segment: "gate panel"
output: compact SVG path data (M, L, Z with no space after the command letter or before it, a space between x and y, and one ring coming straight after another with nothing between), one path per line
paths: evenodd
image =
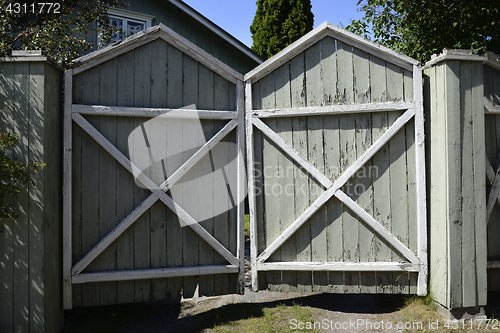
M65 255L65 307L104 305L206 295L210 296L242 292L244 279L243 262L243 163L241 153L243 128L238 123L238 114L243 112L242 76L164 27L160 26L130 38L116 47L100 51L66 74L67 90L73 93L66 96L66 192L72 195L65 198L65 246L71 248Z
M345 292L352 293L412 293L425 294L427 273L423 147L416 145L415 140L423 141L423 132L414 128L423 128L421 97L421 72L415 61L360 39L336 27L325 24L245 76L247 87L247 144L249 164L255 166L249 182L252 230L252 268L254 289ZM292 193L286 193L287 188L293 188Z

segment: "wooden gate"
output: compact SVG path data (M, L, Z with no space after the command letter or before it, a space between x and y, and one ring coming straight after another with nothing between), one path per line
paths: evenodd
M137 34L124 41L76 60L74 68L66 71L65 78L64 187L64 307L100 305L208 295L218 295L243 291L244 243L243 229L244 167L240 152L243 145L244 95L242 75L161 24ZM217 210L216 203L227 197L227 210ZM141 156L146 150L151 159L145 161ZM216 185L223 181L223 188Z
M263 289L291 291L416 293L421 296L427 294L427 251L424 146L422 95L422 73L417 61L394 52L325 22L319 27L246 75L246 117L251 243L252 286L254 290Z

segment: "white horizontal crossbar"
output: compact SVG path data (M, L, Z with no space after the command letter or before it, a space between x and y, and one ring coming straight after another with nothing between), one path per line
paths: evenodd
M500 261L489 261L487 264L487 268L490 269L499 269L500 267Z
M211 119L226 120L237 119L238 115L236 111L199 110L189 109L148 108L128 107L106 106L72 104L72 113L104 116L115 116L138 117L153 117L160 116L164 118L191 119Z
M72 284L78 284L94 282L121 281L131 280L152 279L174 277L192 276L218 274L238 273L238 265L212 265L210 266L202 266L188 267L170 268L152 269L132 270L128 270L105 272L79 274L72 276Z
M403 111L415 107L414 102L385 102L383 103L368 103L364 104L342 105L319 106L311 107L288 108L280 109L256 110L252 111L252 115L259 118L291 117L298 116L316 116L341 114L362 113L397 111Z
M403 262L361 262L357 263L349 262L274 262L270 263L257 263L257 269L260 271L284 271L288 270L295 271L396 271L419 272L420 268L420 264L415 264Z
M495 105L497 106L485 106L485 114L500 114L500 105Z

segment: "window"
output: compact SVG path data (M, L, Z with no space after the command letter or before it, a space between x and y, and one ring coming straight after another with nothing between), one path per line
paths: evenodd
M135 34L140 31L151 27L151 22L154 17L147 15L128 11L114 8L108 8L108 15L112 25L118 28L120 32L113 34L110 44ZM101 47L105 46L99 40L99 46Z

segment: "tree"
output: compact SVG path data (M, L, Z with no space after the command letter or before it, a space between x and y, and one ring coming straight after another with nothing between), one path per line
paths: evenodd
M483 53L488 50L500 54L500 2L496 0L364 0L357 3L364 15L362 19L352 21L347 29L366 37L370 37L370 27L375 41L418 60L423 64L430 59L432 54L441 53L444 48L455 49L469 49L476 53Z
M314 21L314 16L311 10L311 4L310 0L258 0L256 13L250 29L253 41L252 50L264 58L269 58L312 30Z
M0 8L0 55L8 55L14 47L31 50L40 49L58 63L63 66L79 56L82 52L90 49L94 46L87 40L91 29L99 28L100 38L105 42L110 40L112 34L118 30L109 24L107 12L107 6L116 7L120 6L119 0L63 0L53 3L49 8L49 3L33 1L2 0Z
M0 135L0 219L5 218L10 218L15 219L19 216L15 212L11 204L7 202L7 197L18 197L21 193L21 184L34 183L30 173L31 172L37 173L41 168L45 167L45 164L41 164L30 161L26 164L22 162L16 157L12 156L12 151L18 142L18 137L7 132L1 132Z

